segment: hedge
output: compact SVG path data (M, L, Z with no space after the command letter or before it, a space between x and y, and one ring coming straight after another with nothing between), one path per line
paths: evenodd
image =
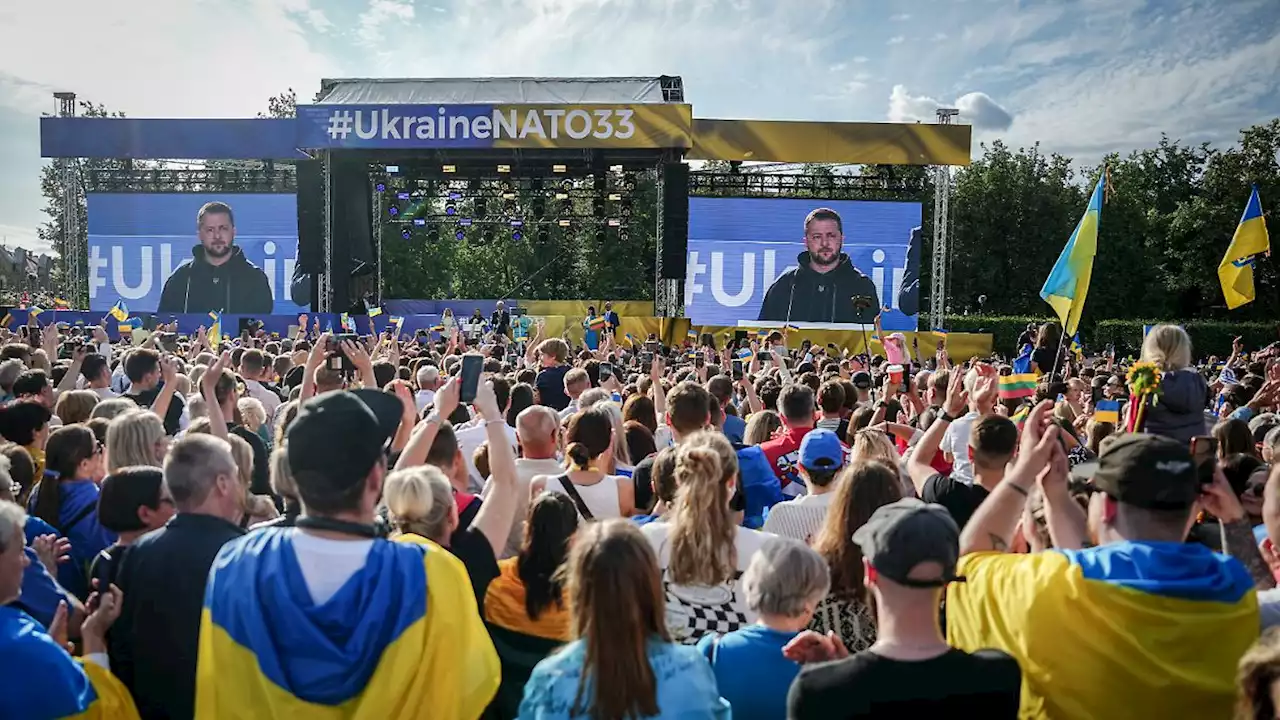
M1145 319L1132 320L1104 320L1082 326L1080 334L1086 350L1093 353L1113 343L1119 356L1136 355L1140 352L1144 325L1167 323L1182 325L1191 335L1197 358L1215 355L1224 357L1230 354L1233 338L1242 336L1246 349L1257 349L1280 338L1280 324L1272 322L1243 321L1237 322L1192 320L1188 321ZM967 315L947 317L947 330L957 332L981 332L993 334L994 351L1004 354L1010 353L1029 322L1038 324L1057 319L1044 316L999 316Z

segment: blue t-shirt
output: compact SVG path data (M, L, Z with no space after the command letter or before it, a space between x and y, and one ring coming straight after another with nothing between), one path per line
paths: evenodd
M744 442L744 438L746 427L746 421L736 415L724 415L723 432L730 442L740 444Z
M715 635L704 636L696 646L711 663L720 694L731 704L734 720L749 719L771 720L786 717L786 705L788 691L801 666L784 657L781 649L799 633L777 631L761 625L751 625L722 636L715 642Z
M720 697L714 677L705 659L695 648L652 639L647 645L647 658L653 670L656 682L656 697L661 717L726 719L731 718L729 705ZM543 720L568 720L571 716L585 657L585 643L579 639L538 663L525 686L524 694L519 710L519 717Z

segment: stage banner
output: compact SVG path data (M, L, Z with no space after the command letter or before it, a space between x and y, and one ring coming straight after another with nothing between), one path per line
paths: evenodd
M815 199L691 197L689 201L689 232L684 304L686 314L695 325L734 326L741 328L782 328L872 331L878 314L885 330L915 330L919 303L919 275L921 240L921 204L908 202L847 201Z
M290 299L290 282L296 261L297 249L296 196L290 194L166 193L89 193L87 197L89 310L105 312L122 300L130 312L256 314L300 313L304 309Z
M970 165L971 127L967 125L740 120L699 119L694 121L694 145L686 157L691 160L755 161L871 164L950 165Z
M297 110L297 145L301 148L475 148L690 148L693 114L689 104L585 105L488 105L396 105L298 105Z

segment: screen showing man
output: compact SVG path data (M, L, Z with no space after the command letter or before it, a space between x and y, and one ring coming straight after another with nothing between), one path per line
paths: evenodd
M230 315L291 314L305 310L290 298L297 248L296 196L282 193L229 194L179 193L90 193L87 198L89 262L90 310L106 311L121 300L131 311L202 314L215 310Z
M912 235L922 225L919 203L757 198L694 198L690 199L689 253L685 289L685 311L695 324L741 326L794 324L803 327L871 325L879 314L885 330L915 330L918 285L910 286L903 280L918 271L919 255L909 253Z
M844 237L842 220L835 210L819 207L808 214L804 223L805 250L797 258L797 267L785 272L768 288L757 319L765 321L794 321L833 323L871 323L880 310L877 291L871 280L850 262L848 255L843 252Z
M251 313L270 313L272 309L271 290L265 273L246 258L241 248L235 246L235 224L233 209L224 202L215 201L204 204L197 213L197 228L199 244L192 249L193 258L176 269L165 283L158 307L159 312L184 313L218 311L232 314Z

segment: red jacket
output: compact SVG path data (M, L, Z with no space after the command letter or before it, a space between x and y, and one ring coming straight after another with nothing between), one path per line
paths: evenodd
M761 444L760 447L778 478L783 489L793 481L800 482L798 471L799 446L802 440L813 428L786 428L785 432Z

